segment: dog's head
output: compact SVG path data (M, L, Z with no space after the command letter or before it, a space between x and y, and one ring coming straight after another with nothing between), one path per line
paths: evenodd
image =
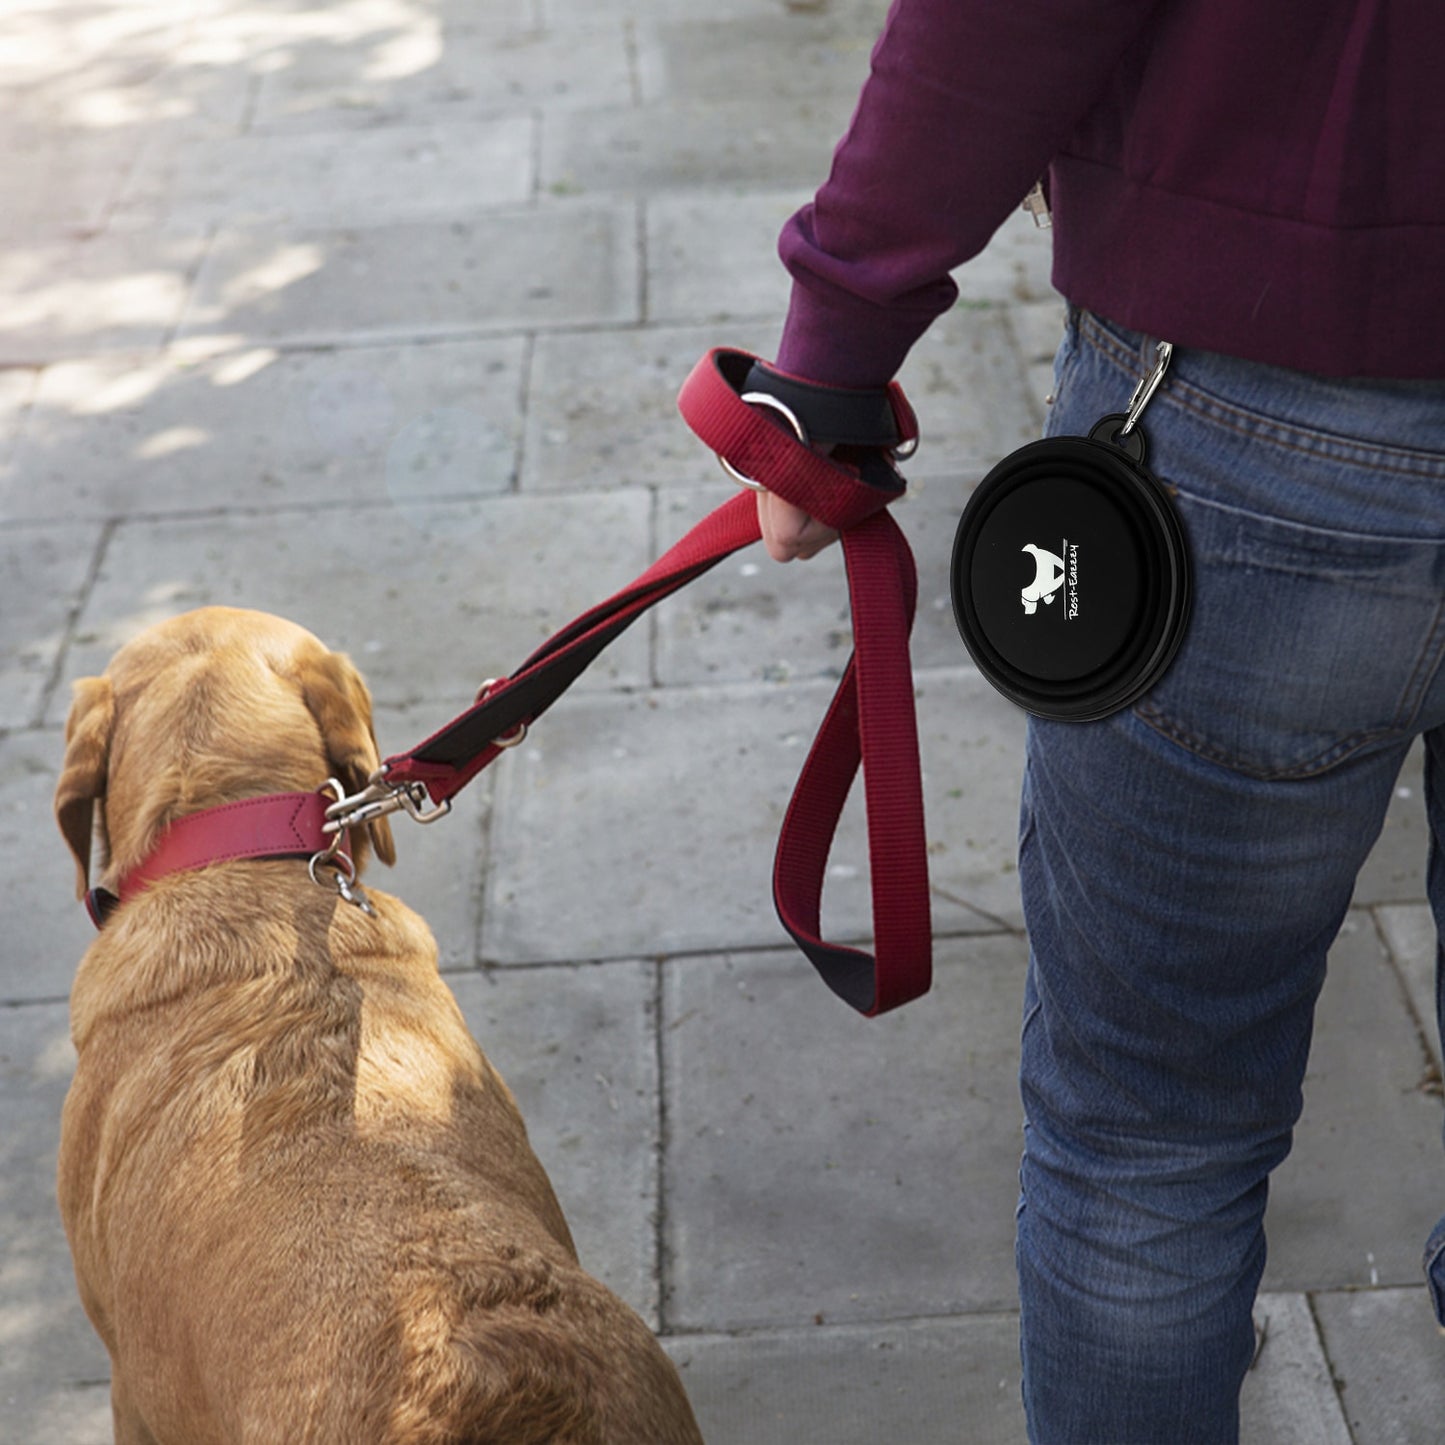
M98 837L103 865L111 875L124 875L149 854L163 830L181 816L220 804L274 792L313 790L334 776L349 794L360 791L380 762L366 685L347 657L330 651L305 629L267 613L207 607L155 625L119 650L102 676L78 680L67 724L65 760L54 799L58 824L77 861L79 895L86 891L93 840ZM383 862L394 862L394 843L385 819L352 831L351 846L360 867L368 839Z

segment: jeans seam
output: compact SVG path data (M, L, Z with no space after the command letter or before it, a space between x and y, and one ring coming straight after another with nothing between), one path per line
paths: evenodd
M1252 764L1200 738L1147 700L1136 705L1134 711L1139 720L1160 735L1204 759L1261 782L1304 781L1326 773L1350 757L1377 744L1398 738L1405 728L1395 726L1352 733L1313 758L1287 767L1265 769Z
M1431 683L1441 664L1442 650L1445 650L1445 596L1438 602L1432 624L1410 679L1402 695L1400 711L1400 731L1404 732L1412 729L1418 718Z
M1414 729L1445 650L1445 597L1436 604L1435 614L1389 725L1350 733L1310 759L1281 768L1264 769L1205 740L1157 705L1151 697L1145 697L1133 708L1135 715L1155 732L1207 760L1259 781L1307 780L1327 772L1352 756L1376 745L1408 736Z
M1174 378L1167 395L1161 395L1161 400L1245 440L1260 441L1298 455L1335 461L1360 466L1391 475L1422 477L1445 475L1445 468L1438 458L1423 453L1416 456L1402 450L1350 442L1349 438L1323 439L1311 445L1308 433L1298 428L1285 427L1226 403L1182 379Z
M1312 434L1302 428L1288 426L1229 403L1172 373L1157 399L1162 405L1171 405L1246 440L1259 440L1299 455L1324 458L1369 467L1393 475L1417 477L1445 476L1445 466L1437 454L1354 441L1348 437L1328 438L1321 436L1314 445L1310 441ZM1126 375L1142 361L1137 352L1127 347L1093 313L1083 312L1080 317L1081 329L1104 358Z

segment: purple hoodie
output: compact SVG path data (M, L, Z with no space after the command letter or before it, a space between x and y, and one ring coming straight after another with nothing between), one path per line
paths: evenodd
M1045 171L1054 217L1054 284L1067 299L1127 327L1182 344L1329 376L1445 377L1445 0L895 0L854 118L815 201L786 224L779 251L795 282L778 361L781 369L831 385L878 386L892 378L914 341L957 295L948 273L980 251Z

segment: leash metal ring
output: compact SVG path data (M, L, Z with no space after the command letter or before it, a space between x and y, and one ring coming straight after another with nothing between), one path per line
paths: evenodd
M516 747L526 739L528 732L528 725L523 722L518 724L507 734L492 739L492 745L502 749ZM480 703L485 700L493 687L503 679L491 678L484 681L477 692L475 702Z
M800 443L804 446L809 446L809 438L805 427L790 407L768 393L754 391L741 394L740 399L743 403L755 406L762 406L778 412L790 425ZM718 460L725 472L738 484L758 492L765 492L769 490L766 486L742 473L725 457L719 453Z
M344 895L351 886L355 884L357 876L355 863L348 853L333 850L320 852L311 857L308 862L308 872L312 882L320 886L324 886L316 871L318 866L330 866L335 868L347 887L339 889Z

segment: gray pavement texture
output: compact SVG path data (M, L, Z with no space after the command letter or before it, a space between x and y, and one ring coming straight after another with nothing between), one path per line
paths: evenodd
M71 1069L66 990L89 933L49 811L70 687L149 621L209 601L279 610L355 656L376 691L383 752L416 743L559 624L628 580L729 485L674 415L675 388L710 343L772 350L788 289L772 251L777 226L825 174L883 16L883 0L739 0L708 11L691 0L12 0L0 21L0 836L11 904L0 972L0 1437L17 1445L89 1445L109 1438L108 1363L77 1301L52 1189L59 1110ZM961 275L962 301L917 348L904 373L927 437L899 514L924 579L915 653L939 939L935 993L877 1022L853 1017L784 946L768 900L771 850L784 799L849 644L844 582L835 556L786 570L744 553L637 625L437 829L403 828L391 888L428 916L470 1025L514 1087L590 1266L650 1320L677 1362L713 1444L1022 1441L1010 1241L1021 1124L1013 1073L1025 946L1011 861L1023 720L969 669L945 600L952 518L987 462L1038 432L1061 305L1048 287L1049 239L1020 217ZM1421 773L1412 763L1331 962L1296 1149L1273 1183L1260 1355L1244 1392L1245 1439L1270 1445L1424 1445L1445 1430L1445 1358L1419 1277L1419 1252L1445 1201ZM854 812L833 859L828 927L841 938L866 932L865 846Z

